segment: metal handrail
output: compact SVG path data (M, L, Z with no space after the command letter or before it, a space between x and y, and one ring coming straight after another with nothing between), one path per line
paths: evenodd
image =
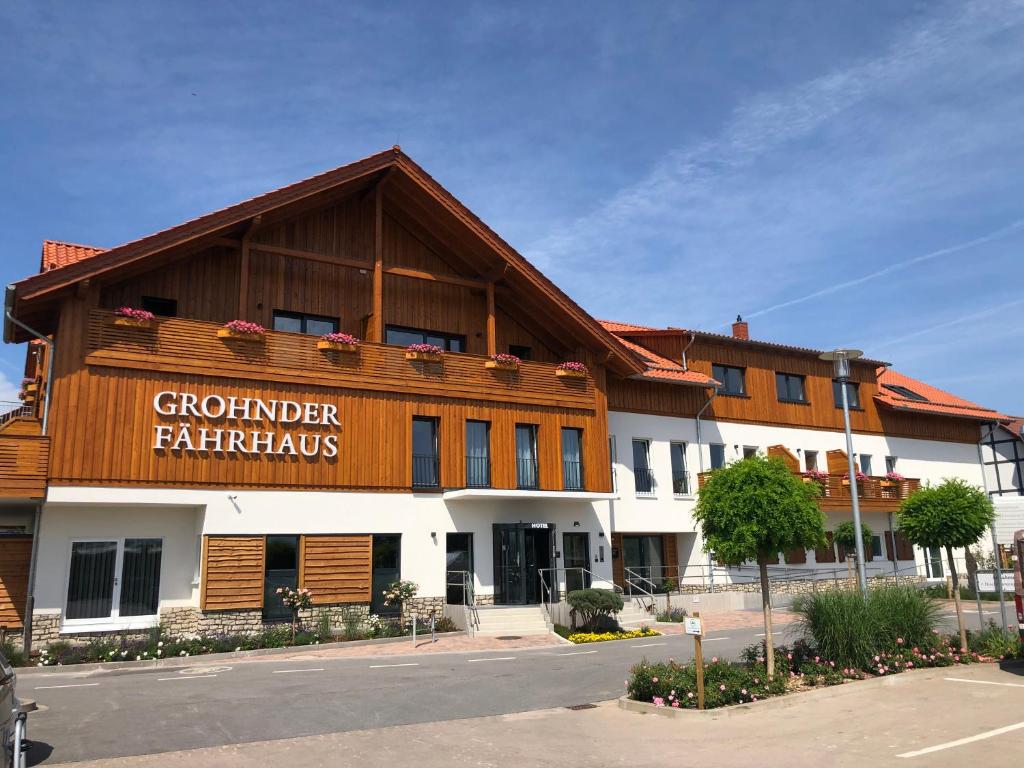
M463 592L463 608L465 621L467 628L478 629L480 622L475 597L474 577L472 571L460 570L451 570L447 572L446 586L461 585ZM452 574L458 574L462 577L457 581L450 580Z
M630 568L624 568L624 580L630 587L629 597L635 599L639 607L648 611L653 611L656 607L656 599L654 593L657 589L657 585L649 579L640 575ZM643 597L637 595L633 593L634 588L638 590L651 601L649 606L644 604ZM637 584L636 580L647 582L653 588L650 592Z

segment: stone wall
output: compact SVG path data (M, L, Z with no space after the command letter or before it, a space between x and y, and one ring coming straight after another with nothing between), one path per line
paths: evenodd
M770 581L772 595L795 595L835 589L856 589L858 585L856 577L837 579L774 579ZM926 582L925 576L899 576L888 575L871 577L868 581L869 586L914 585ZM729 592L760 593L761 589L759 580L745 583L715 583L714 592ZM677 591L682 594L705 594L711 591L707 585L684 585Z

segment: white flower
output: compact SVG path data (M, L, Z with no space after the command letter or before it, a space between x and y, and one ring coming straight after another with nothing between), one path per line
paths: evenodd
M122 658L126 657L128 652L127 650L123 650L120 655L121 655Z
M164 644L163 641L159 641L157 645L159 647L157 648L162 648Z
M185 650L181 650L179 654L179 656L181 656L183 657L187 655Z
M241 649L240 647L236 647L235 652L237 652L241 651Z
M162 650L160 650L158 649L155 653L156 656L158 656L162 655Z
M139 656L137 655L135 660L137 661L141 660L141 656Z

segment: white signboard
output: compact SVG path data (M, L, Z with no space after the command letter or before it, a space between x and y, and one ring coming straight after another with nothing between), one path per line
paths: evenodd
M703 634L702 629L702 620L698 617L685 617L685 633L688 635L695 635L699 636Z
M977 574L978 587L980 592L996 592L995 571L979 571ZM1014 576L1012 572L1006 571L1002 571L1002 587L1004 593L1014 594Z

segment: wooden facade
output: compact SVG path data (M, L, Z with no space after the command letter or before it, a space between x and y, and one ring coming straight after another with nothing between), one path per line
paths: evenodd
M32 545L32 536L2 536L0 540L0 630L14 630L22 627L24 622Z

